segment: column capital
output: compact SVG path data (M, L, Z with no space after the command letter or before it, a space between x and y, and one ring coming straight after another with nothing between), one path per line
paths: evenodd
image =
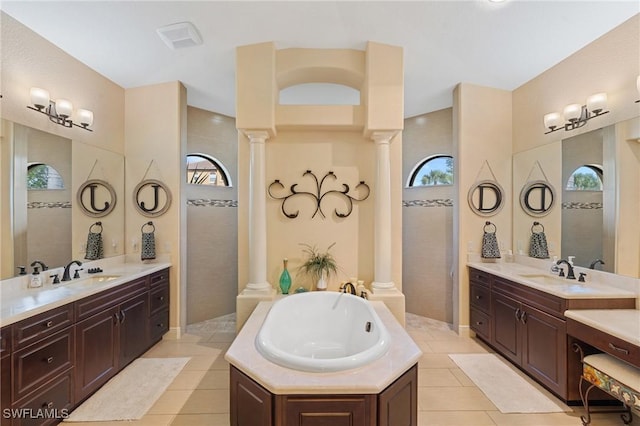
M250 130L244 129L246 130L241 130L243 134L249 138L250 143L264 143L270 136L269 132L265 130Z
M370 137L375 143L380 144L390 144L391 141L396 134L398 134L399 130L394 130L392 131L375 131L371 133Z

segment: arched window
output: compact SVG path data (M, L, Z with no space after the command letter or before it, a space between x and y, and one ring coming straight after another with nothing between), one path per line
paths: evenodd
M48 164L40 163L32 163L27 166L27 190L55 190L64 189L63 179L57 170Z
M453 157L448 155L435 155L426 158L417 163L410 175L407 183L407 187L433 186L438 185L449 185L453 184Z
M187 162L187 174L186 178L188 184L206 185L226 187L231 187L232 183L228 171L220 161L209 155L197 153L187 154L186 160Z
M577 168L570 176L567 182L566 190L571 191L602 191L603 185L603 170L601 165L584 165Z

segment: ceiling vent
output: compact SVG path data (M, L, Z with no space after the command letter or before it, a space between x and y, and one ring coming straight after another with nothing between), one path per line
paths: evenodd
M161 27L157 29L157 33L169 48L173 49L177 49L194 46L202 44L202 39L195 26L189 22L182 22Z

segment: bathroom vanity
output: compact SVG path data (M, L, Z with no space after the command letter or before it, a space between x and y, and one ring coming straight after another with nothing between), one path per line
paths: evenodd
M493 263L471 263L469 267L470 305L470 327L478 337L565 402L574 403L580 401L578 384L582 368L580 356L571 349L574 338L568 334L566 311L589 309L635 309L637 294L609 286L590 283L586 285L572 280L565 280L522 265Z
M417 362L422 353L383 302L370 302L390 334L392 340L388 351L382 356L366 365L341 371L327 372L309 372L283 367L268 360L259 353L254 342L273 302L260 302L225 355L225 359L230 362L230 412L231 424L239 426L343 426L378 426L417 425Z
M128 364L157 342L169 328L169 269L167 264L126 266L119 269L120 275L101 281L98 276L42 289L26 289L7 296L3 295L1 321L1 366L2 426L54 424L82 402ZM6 416L4 409L12 409L18 415ZM26 418L39 415L41 418Z

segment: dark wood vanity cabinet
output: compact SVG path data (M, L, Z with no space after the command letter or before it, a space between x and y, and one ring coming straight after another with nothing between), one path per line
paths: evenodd
M168 329L169 295L169 268L163 270L23 320L2 329L1 352L1 389L2 409L9 408L27 413L45 409L59 414L58 418L1 417L1 426L58 424L62 415L81 403L114 375L156 343ZM151 328L153 318L162 316L162 327Z
M235 367L230 366L230 409L231 425L236 426L411 426L417 426L417 366L414 365L379 394L354 394L336 395L332 394L304 395L274 395Z
M566 299L552 295L480 270L469 268L470 283L470 327L478 337L537 381L566 402L577 402L580 398L574 375L581 365L579 356L569 349L569 342L567 334L567 321L563 313L568 309L627 308L632 309L635 303L635 299Z

